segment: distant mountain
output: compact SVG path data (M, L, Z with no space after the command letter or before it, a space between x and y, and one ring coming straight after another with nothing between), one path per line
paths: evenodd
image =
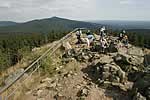
M69 31L75 28L80 27L93 28L91 29L101 26L100 24L96 24L88 22L85 22L72 20L61 18L55 17L51 17L53 18L41 19L37 20L33 20L28 22L17 24L12 26L0 27L0 33L7 33L11 32L11 33L15 32L20 33L18 32L23 33L48 33L52 31L58 32Z
M98 21L94 20L96 21L88 21L90 22L99 23L97 24L101 23L99 24L104 24L114 29L150 29L150 21L128 21L114 20L96 20Z
M0 27L6 26L10 26L17 25L17 23L16 22L8 21L0 21Z

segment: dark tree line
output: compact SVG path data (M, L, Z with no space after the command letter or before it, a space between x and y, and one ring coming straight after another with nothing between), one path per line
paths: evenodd
M150 37L146 35L142 35L135 33L128 33L129 41L130 43L136 46L143 47L150 48Z
M128 40L129 38L129 43L131 43L133 45L141 47L149 48L150 50L150 30L148 31L149 30L146 31L142 30L138 30L134 29L136 30L129 30L125 31L127 32ZM119 33L122 31L120 30L109 30L109 32L107 32L115 36L119 36Z
M53 41L57 40L66 35L70 30L61 29L61 31L52 30L52 31L47 34L33 33L6 33L0 34L0 71L2 71L13 65L14 65L20 61L23 58L24 54L24 53L29 52L27 53L31 52L32 49L36 47L39 47L47 43L49 43ZM127 32L127 34L129 38L129 43L130 43L137 46L150 48L150 35L147 36L147 34L145 35L137 34L137 32ZM109 32L112 36L113 35L117 36L120 31L118 30L109 30ZM92 31L96 33L99 31L93 28L93 30Z
M31 33L10 33L0 34L0 72L17 63L22 59L25 52L30 52L33 48L42 46L43 45L59 39L68 33L69 32L65 31L57 32L52 30L51 32L47 34Z

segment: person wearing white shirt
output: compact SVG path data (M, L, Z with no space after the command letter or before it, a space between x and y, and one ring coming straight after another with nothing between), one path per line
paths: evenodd
M100 40L104 37L106 36L106 32L105 34L106 29L104 25L100 30Z
M78 40L77 44L78 44L82 43L81 36L82 34L82 30L80 29L78 29L76 33L77 39Z

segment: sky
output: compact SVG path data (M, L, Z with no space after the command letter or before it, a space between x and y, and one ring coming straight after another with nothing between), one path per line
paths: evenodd
M23 22L35 19L49 18L55 16L71 19L78 20L126 20L142 20L146 21L149 20L150 22L150 12L149 14L150 6L150 0L0 0L0 21L10 21Z

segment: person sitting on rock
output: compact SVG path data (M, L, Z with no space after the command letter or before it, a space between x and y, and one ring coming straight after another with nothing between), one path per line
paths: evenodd
M101 52L104 53L105 53L105 51L108 45L107 40L104 38L103 37L100 41L101 48Z
M94 42L95 38L93 33L92 32L91 33L89 29L87 33L86 32L87 38L87 43L88 49L93 42Z
M75 44L81 44L82 42L81 36L82 34L82 30L80 29L78 29L76 33L77 38L78 42Z

